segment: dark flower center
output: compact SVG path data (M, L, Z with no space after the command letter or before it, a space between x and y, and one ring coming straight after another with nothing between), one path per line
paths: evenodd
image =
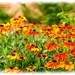
M45 58L47 56L44 54L41 56Z
M53 60L53 62L58 62L55 60Z
M21 55L20 59L24 59L23 55L22 57Z
M15 54L12 54L12 56L15 56Z
M59 51L59 53L62 53L62 51Z
M71 42L71 40L68 40L68 42Z
M35 31L37 30L32 30Z
M10 67L10 69L13 69L15 67Z
M68 26L67 22L65 25L66 26Z
M33 67L31 66L28 68L33 69Z
M38 48L38 46L35 47Z
M65 61L65 64L68 65L69 63L69 61Z
M39 55L38 53L37 57L41 57L40 53Z
M32 44L31 46L36 46Z
M24 38L24 40L29 40L26 38Z
M3 25L0 25L0 27L3 27Z

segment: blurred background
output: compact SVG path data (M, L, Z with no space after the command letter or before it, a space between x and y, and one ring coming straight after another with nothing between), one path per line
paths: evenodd
M28 22L33 23L42 23L50 25L54 24L58 24L60 20L59 16L58 18L57 15L58 13L63 12L67 13L70 12L68 16L71 17L75 12L75 3L22 3L24 4L20 3L14 3L16 4L8 3L0 3L0 24L7 22L11 19L9 18L20 16L18 15L25 16L27 18Z

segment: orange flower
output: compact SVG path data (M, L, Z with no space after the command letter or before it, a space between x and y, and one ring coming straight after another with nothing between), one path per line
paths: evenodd
M64 69L69 71L74 69L74 64L70 61L63 61L59 63L60 68Z
M59 68L59 64L55 61L57 60L52 60L54 61L48 61L45 66L45 68L50 69L50 68L54 69L58 69Z
M58 44L52 43L54 44L48 44L46 45L46 49L49 51L55 50L61 46Z
M42 59L43 58L47 58L49 56L46 54L41 54Z
M65 65L64 68L69 71L74 69L74 64L70 61L65 61Z
M18 56L17 59L19 60L23 60L27 58L24 56Z
M73 58L75 58L75 49L71 50L70 49L70 53L71 53Z
M2 36L2 34L0 34L0 39Z
M71 54L75 54L75 49L71 50L70 51Z
M50 33L53 29L53 28L47 25L43 25L40 30L41 33L45 33L45 35L50 35Z
M69 48L73 47L74 45L75 47L75 42L70 42L72 41L68 42L64 42L64 46L65 46Z
M31 71L35 70L36 67L34 66L29 66L25 68L29 71Z
M67 58L68 58L68 54L65 52L61 53L57 53L54 57L55 60L62 61Z
M34 47L34 45L31 45L27 44L26 47L26 49L32 50L30 49Z
M33 35L37 35L41 33L36 31L33 30L33 31L28 32L28 34Z
M37 24L37 23L33 25L34 27L35 28L39 28L40 26L40 24Z
M6 69L5 67L5 72L13 72L17 73L22 72L21 70L16 67L7 67Z
M18 52L18 50L13 50L11 51L13 54Z
M60 28L63 32L65 30L69 30L73 28L73 26L61 26L62 27Z
M64 61L60 61L62 62L59 62L59 67L63 69L64 69L65 65Z

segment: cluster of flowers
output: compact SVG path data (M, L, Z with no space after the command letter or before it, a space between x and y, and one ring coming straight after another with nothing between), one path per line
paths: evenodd
M0 38L1 38L9 33L10 33L8 36L12 34L11 33L14 33L20 35L24 35L29 37L29 36L33 37L33 38L32 42L26 42L24 49L29 51L29 53L30 51L33 57L35 55L36 57L34 58L38 59L39 58L44 60L43 65L44 63L43 67L48 70L53 70L60 69L70 71L75 69L75 61L71 60L74 59L75 59L75 27L71 25L53 25L51 26L47 25L43 25L37 24L27 23L27 21L25 17L23 17L19 16L18 18L14 18L10 19L10 22L0 25ZM25 56L20 56L18 51L20 50L11 50L11 54L9 54L7 55L7 59L12 60L16 60L20 61L25 60L28 58ZM17 67L6 67L5 70L5 72L22 72L22 70L21 70ZM25 68L29 71L31 71L36 70L36 66L32 65L34 66L28 66ZM39 43L39 44L37 44L34 38L36 37L34 36L37 36L38 34L39 39L41 39ZM26 41L29 39L27 38L23 39ZM42 40L41 37L42 35L40 34L43 34ZM40 46L38 45L41 44L43 45ZM54 52L56 53L51 53ZM46 53L43 53L44 52Z

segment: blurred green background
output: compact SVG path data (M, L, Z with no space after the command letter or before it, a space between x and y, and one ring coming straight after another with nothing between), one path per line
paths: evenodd
M58 24L59 23L61 19L60 16L58 18L57 14L61 12L65 12L66 13L71 12L67 15L70 16L75 13L75 4L69 3L31 3L30 5L28 4L21 4L20 2L20 6L21 6L19 10L21 10L23 14L28 20L28 22L33 23L42 23L50 25L54 24ZM13 17L15 16L10 14L12 13L6 13L4 12L5 8L6 7L0 7L0 24L6 22L8 22L12 16ZM13 11L12 12L16 15Z

